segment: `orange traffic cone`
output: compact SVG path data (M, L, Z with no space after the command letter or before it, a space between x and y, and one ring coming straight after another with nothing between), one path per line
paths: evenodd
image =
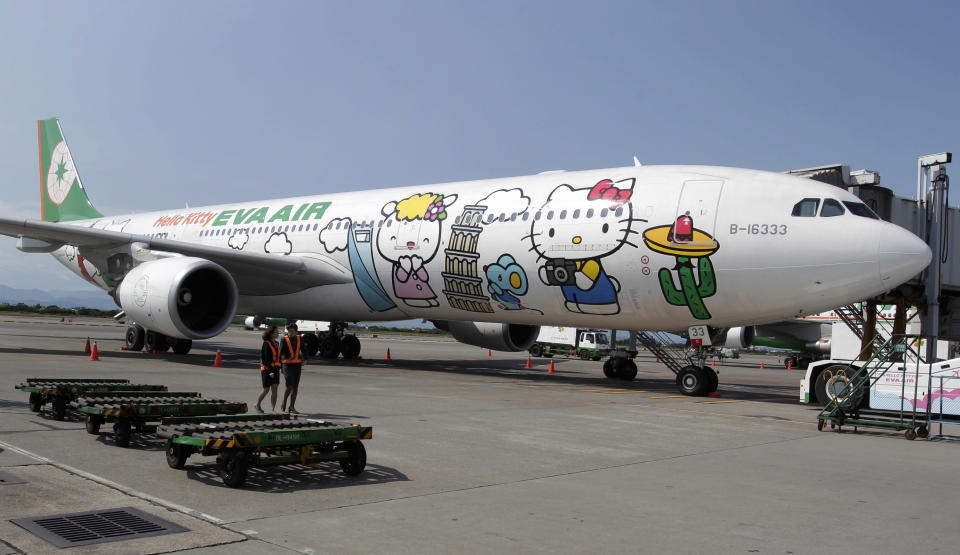
M216 367L221 367L223 366L221 349L219 348L218 348L213 366Z
M713 359L711 363L711 364L714 368L716 365L716 359Z
M764 365L763 361L761 361L760 368L763 369L764 369Z
M554 361L551 359L548 371L549 374L551 374L555 373Z
M388 348L386 353L385 360L391 360L391 356L390 349Z
M94 361L100 361L98 347L96 342L94 342L89 359L89 360Z
M90 339L88 336L83 352L85 354L90 354L91 352L91 344Z
M488 357L492 356L492 352L489 348L488 351L487 357L488 355Z
M533 366L532 365L531 357L528 357L528 359L526 362L525 368L528 369L529 369Z
M786 370L789 371L791 370L791 366L792 366L791 362L788 361L786 366Z

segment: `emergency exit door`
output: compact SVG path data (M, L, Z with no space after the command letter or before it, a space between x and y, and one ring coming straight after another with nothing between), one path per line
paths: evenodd
M715 231L719 201L724 181L720 180L692 180L684 183L678 204L671 241L693 245L702 243L707 244L712 244ZM694 229L703 232L706 236L692 233Z

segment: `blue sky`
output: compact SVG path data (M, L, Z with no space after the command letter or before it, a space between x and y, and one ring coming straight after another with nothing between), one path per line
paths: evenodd
M0 213L20 218L39 215L36 119L59 116L82 178L95 205L106 214L181 206L526 174L552 169L584 169L630 165L634 154L647 164L719 164L777 171L837 162L880 171L883 184L903 197L914 194L916 156L957 148L957 48L952 38L960 10L955 2L533 2L179 2L0 2ZM21 254L7 238L0 239L0 283L16 287L83 289L85 284L46 256Z

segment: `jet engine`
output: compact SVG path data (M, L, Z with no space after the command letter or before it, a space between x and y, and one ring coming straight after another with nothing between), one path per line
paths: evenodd
M732 327L727 330L722 346L726 348L746 348L752 346L755 335L755 328L752 326L747 326L743 327Z
M534 343L539 333L540 327L528 325L476 322L452 321L433 321L434 325L451 333L456 340L463 343L484 348L501 351L514 352L525 351Z
M238 291L232 276L222 267L208 260L190 257L172 257L142 263L127 273L117 288L117 299L129 319L146 328L169 336L188 339L206 339L217 335L228 327L236 311L238 302Z

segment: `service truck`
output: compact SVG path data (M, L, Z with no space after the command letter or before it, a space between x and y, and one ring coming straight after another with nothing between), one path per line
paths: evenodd
M554 327L542 326L536 342L529 349L530 355L538 357L551 357L557 355L571 355L578 356L584 360L599 360L608 355L610 349L609 332L606 330L580 329L572 327Z
M860 355L862 349L861 340L843 322L832 323L831 342L831 358L810 363L801 379L800 396L801 403L824 406L833 398L836 391L843 390L846 380L852 379L857 372L866 372L870 370L864 362L856 360ZM937 360L945 361L951 356L950 342L941 340L937 342ZM920 332L920 322L908 322L907 332L913 334ZM926 354L925 340L921 339L912 347L922 354ZM884 384L883 380L878 381L874 380L871 384L871 391ZM921 363L918 370L914 367L913 372L925 373L924 367ZM942 367L952 372L955 368L951 360L951 364ZM890 370L888 378L892 380L895 373ZM900 365L900 372L911 370ZM960 358L956 366L960 369ZM855 372L848 377L847 372ZM922 384L926 386L925 377Z

